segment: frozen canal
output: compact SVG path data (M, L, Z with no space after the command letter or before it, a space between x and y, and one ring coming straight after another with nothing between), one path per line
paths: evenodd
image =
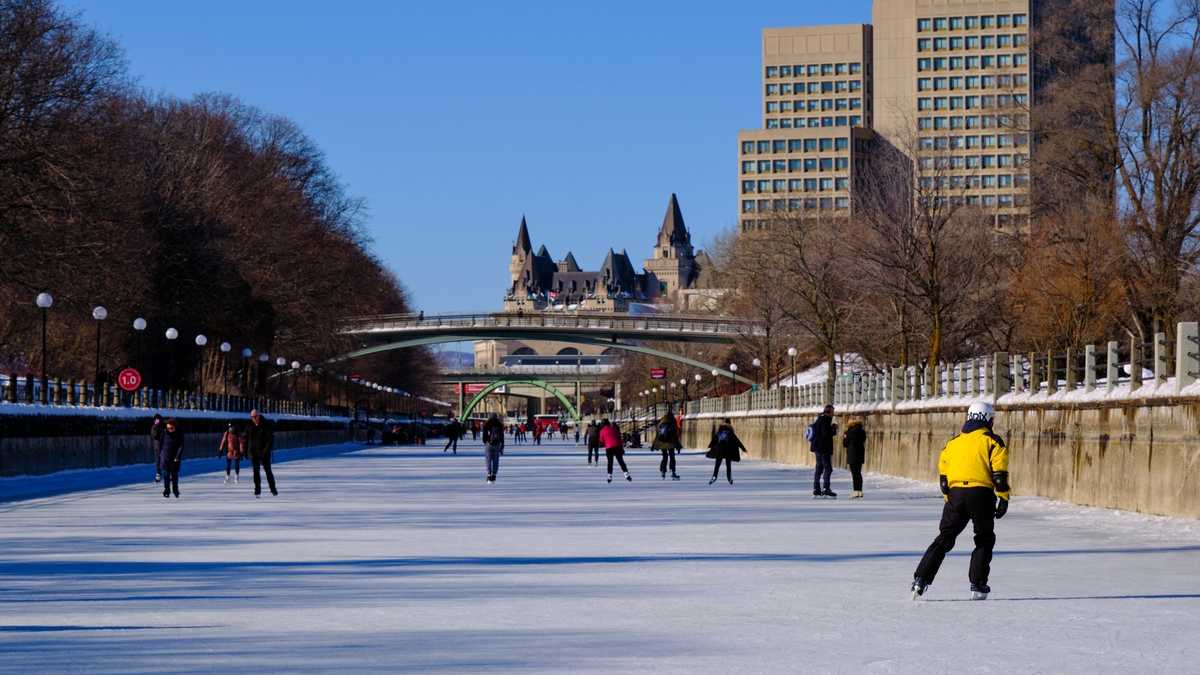
M941 502L936 486L868 476L865 501L848 501L848 475L835 474L838 501L812 501L807 471L751 462L735 465L735 485L707 485L711 464L699 454L683 458L680 483L659 480L656 459L641 451L631 456L634 483L606 483L575 446L511 447L496 486L485 486L479 446L468 443L456 458L434 448L335 448L276 464L281 496L253 500L246 470L241 485L224 487L213 460L184 463L181 500L165 500L151 482L112 484L145 468L75 474L98 488L65 493L63 479L0 480L0 499L44 485L54 496L0 503L0 672L357 672L862 672L1101 673L1200 672L1200 523L1088 510L1018 497L998 528L991 601L965 602L969 528L924 601L914 604L906 591L918 558L935 533Z

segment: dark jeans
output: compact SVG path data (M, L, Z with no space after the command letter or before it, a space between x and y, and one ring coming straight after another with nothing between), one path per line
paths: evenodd
M598 446L589 446L588 451L588 462L590 463L594 460L597 464L599 463L600 449Z
M852 490L861 492L863 483L861 468L862 470L862 463L852 463L848 465L852 475Z
M164 459L162 471L163 477L164 495L168 494L172 492L177 495L179 494L179 481L180 463L171 461Z
M240 475L240 458L230 459L227 456L226 467L226 472L227 476L230 474L231 468L235 474Z
M623 456L623 451L618 448L613 449L606 449L608 473L611 475L613 470L614 457L624 473L628 473L628 469Z
M444 448L444 452L452 447L455 455L457 452L457 447L458 437L452 437L448 439L448 440Z
M816 460L816 467L814 473L814 490L829 490L832 471L832 454L818 453L814 453Z
M994 528L995 496L992 488L977 487L973 488L952 488L944 507L939 527L939 535L928 548L916 570L915 576L928 584L932 583L947 553L953 549L957 537L965 528L968 522L973 523L975 548L972 554L969 569L969 581L973 584L987 585L995 540Z
M260 466L265 473L270 491L273 495L277 493L275 479L271 467L271 451L264 453L252 455L254 494L258 496L261 492Z
M732 461L730 458L717 458L714 465L713 476L714 480L718 475L723 460L726 468L726 474L727 478L731 479Z
M661 451L662 453L662 459L660 465L660 473L665 473L669 467L672 474L676 474L676 450L672 449L665 449Z
M498 475L499 463L502 450L499 446L488 446L485 451L485 457L487 469L487 477L492 478Z

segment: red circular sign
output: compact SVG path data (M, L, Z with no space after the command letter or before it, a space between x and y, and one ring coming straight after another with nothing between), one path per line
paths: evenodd
M129 392L133 392L138 390L142 383L142 377L139 371L131 367L121 370L117 377L117 383L122 390Z

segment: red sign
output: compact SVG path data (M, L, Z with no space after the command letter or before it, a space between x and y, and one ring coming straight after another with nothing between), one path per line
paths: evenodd
M665 368L653 368L649 370L651 379L659 380L667 378L667 372Z
M468 395L477 394L483 391L489 385L481 383L468 383L466 384L459 384L455 385L455 392L458 393L460 392Z
M121 370L117 377L117 383L122 390L129 392L137 391L141 387L142 381L142 377L139 371L131 367Z

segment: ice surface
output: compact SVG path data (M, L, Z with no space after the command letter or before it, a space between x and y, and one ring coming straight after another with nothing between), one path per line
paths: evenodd
M509 448L496 486L485 486L478 444L463 443L457 458L439 448L333 447L295 452L276 466L281 496L253 499L246 466L239 486L223 486L214 459L185 462L180 500L164 500L145 466L140 483L117 485L105 476L138 468L74 472L74 492L0 504L0 672L356 672L955 673L1196 672L1200 650L1200 529L1196 521L1148 517L1019 498L999 527L989 601L970 603L966 577L971 534L965 533L923 602L913 603L906 592L917 559L934 534L942 503L934 485L868 475L865 501L849 501L846 473L834 474L839 501L811 500L806 470L754 462L735 464L735 485L707 485L710 461L692 453L681 461L682 482L660 481L655 456L630 453L634 482L604 484L603 470L587 467L582 448L555 444ZM51 493L61 477L25 478L25 494L44 484Z

